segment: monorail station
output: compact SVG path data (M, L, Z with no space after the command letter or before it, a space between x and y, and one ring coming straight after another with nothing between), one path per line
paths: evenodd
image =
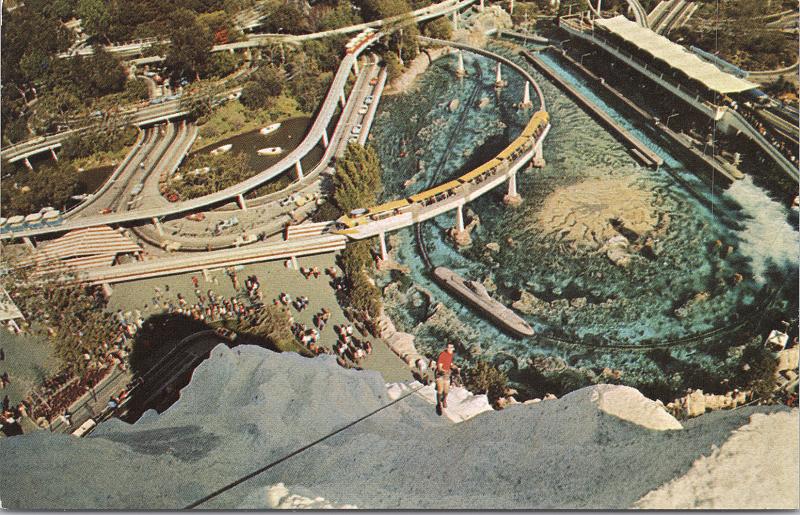
M759 117L757 101L763 94L758 91L758 85L719 68L678 44L622 16L607 18L591 18L581 14L560 18L559 26L568 33L591 45L603 50L616 60L626 65L717 123L719 128L726 133L741 133L755 143L793 179L798 180L796 161L796 141L767 126L751 122Z

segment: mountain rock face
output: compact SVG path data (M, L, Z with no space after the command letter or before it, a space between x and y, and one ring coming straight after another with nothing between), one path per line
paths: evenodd
M148 412L133 426L114 420L101 424L93 434L83 439L43 432L0 440L0 498L5 509L175 509L183 507L387 405L378 412L209 500L201 508L338 507L422 509L526 509L619 509L631 507L797 508L798 411L777 407L749 407L706 414L681 424L633 388L605 385L581 389L556 400L513 405L501 411L480 412L460 423L436 415L428 397L394 386L391 397L379 373L341 369L331 357L304 358L294 354L276 354L258 347L217 348L197 369L178 402L162 414ZM763 452L770 441L777 451Z

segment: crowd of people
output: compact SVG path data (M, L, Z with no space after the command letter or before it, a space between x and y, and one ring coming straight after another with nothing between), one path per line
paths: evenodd
M229 320L244 322L256 320L264 301L260 281L256 275L248 275L242 284L235 269L225 270L237 294L227 298L211 288L203 291L196 276L191 277L195 298L191 302L183 292L170 291L170 285L153 287L153 297L142 308L124 312L120 309L108 316L113 317L118 334L113 341L103 343L95 349L84 353L83 373L76 375L74 368L63 370L47 379L16 406L4 406L2 425L4 431L26 416L45 427L60 417L67 427L71 425L69 407L111 373L115 369L127 370L131 339L144 327L148 313L161 312L185 315L206 322ZM294 320L293 310L300 314L311 306L311 300L303 294L293 299L287 292L280 292L272 303L281 307L289 316L292 333L298 342L313 353L335 355L339 364L348 368L361 365L365 357L372 353L372 344L366 339L357 336L351 324L334 325L335 338L323 345L323 333L333 314L327 307L321 307L313 314L311 326ZM332 286L341 290L344 282L333 266L324 270L324 274L330 277ZM323 273L317 266L298 270L306 279L319 278ZM125 397L125 391L109 399L108 409L118 406ZM0 386L5 387L11 380L6 371L0 374ZM0 364L5 354L0 349Z

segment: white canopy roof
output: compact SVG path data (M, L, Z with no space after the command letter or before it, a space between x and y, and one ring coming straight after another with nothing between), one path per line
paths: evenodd
M595 20L595 24L615 34L656 58L681 71L689 77L701 83L708 89L722 94L740 92L755 88L757 85L728 73L724 72L711 63L703 60L683 47L658 34L631 21L620 15L612 18Z

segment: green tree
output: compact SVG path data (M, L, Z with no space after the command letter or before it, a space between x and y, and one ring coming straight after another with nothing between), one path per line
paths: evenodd
M165 67L169 70L172 80L177 83L183 78L199 80L200 72L205 69L213 42L213 37L207 28L203 27L198 23L195 15L190 11L181 8L177 16L179 24L173 27L169 34L170 45L165 58Z
M81 19L81 27L86 34L97 36L101 38L106 42L110 42L108 36L111 27L112 19L107 2L103 0L78 0L77 9L77 14Z
M347 148L343 157L336 164L336 172L333 177L334 189L333 199L337 206L345 213L358 208L366 208L376 204L378 196L382 190L379 158L376 151L370 146L366 147L350 143Z
M59 86L52 91L40 96L39 102L35 104L30 122L34 130L38 133L43 133L52 130L58 121L63 120L69 115L75 114L79 112L83 105L79 98L71 91L64 87Z
M212 55L209 60L204 73L205 77L211 77L222 78L234 73L241 63L241 59L238 55L227 52L217 52Z
M125 84L124 92L127 99L134 101L145 100L149 98L149 90L146 80L139 78L127 81Z
M320 31L334 29L358 24L364 21L350 2L343 0L338 0L334 6L322 5L314 5L313 16L316 20L316 30Z
M242 94L239 100L246 107L250 109L258 109L269 107L274 102L274 98L281 94L285 77L282 69L274 66L262 66L243 87Z
M278 33L303 34L310 32L311 28L308 17L293 4L287 3L276 8L272 12L263 22L263 30L267 32Z
M440 17L427 23L423 29L423 34L428 37L445 40L449 40L452 36L453 29L450 20L445 17Z
M56 162L49 162L38 166L33 170L17 176L13 182L8 183L4 182L4 187L0 189L1 207L3 216L26 215L37 211L46 206L52 206L58 209L63 209L70 196L79 193L79 180L77 171L73 165L63 160Z
M494 403L503 396L507 386L507 375L488 362L484 361L478 361L475 365L469 368L466 375L465 386L474 393L482 394L486 394L491 404Z

